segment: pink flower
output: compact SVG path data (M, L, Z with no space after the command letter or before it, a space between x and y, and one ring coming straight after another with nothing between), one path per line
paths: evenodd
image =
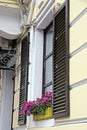
M42 99L42 103L47 103L45 102L49 99L47 97L43 97Z
M52 101L52 98L48 98L48 101Z
M25 113L29 115L30 115L30 111L29 110Z
M52 97L52 92L48 92L47 95L48 97Z
M21 110L19 113L19 115L21 115L25 114L24 110Z
M47 103L51 102L50 103L52 102L52 92L47 92L41 97L43 98L37 98L37 100L35 101L31 101L25 102L20 112L18 113L21 115L25 114L30 115L32 113L38 113L38 111L37 110L39 109L36 109L37 107L39 108L41 104L42 105L46 105L47 108ZM44 111L44 106L43 109ZM35 109L34 109L34 108L35 108Z
M37 105L41 104L41 98L37 98L36 102L34 103Z

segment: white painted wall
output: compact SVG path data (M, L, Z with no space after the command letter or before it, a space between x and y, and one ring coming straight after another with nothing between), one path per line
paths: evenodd
M2 98L1 113L1 119L0 126L0 130L11 130L11 125L12 117L11 119L12 114L11 116L12 112L12 108L13 94L13 82L12 78L13 72L12 71L4 70L2 76L3 74L2 85Z

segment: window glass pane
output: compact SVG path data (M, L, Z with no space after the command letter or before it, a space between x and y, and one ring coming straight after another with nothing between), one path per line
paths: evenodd
M53 73L52 64L52 60L53 56L51 56L46 60L46 64L45 75L45 84L46 84L52 81Z
M51 85L45 88L45 92L52 92L52 87L54 86Z
M47 32L46 37L46 57L51 51L52 53L53 47L53 28L52 28Z

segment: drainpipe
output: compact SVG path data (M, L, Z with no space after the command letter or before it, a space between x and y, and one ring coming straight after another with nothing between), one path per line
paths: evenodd
M30 25L33 13L35 5L35 0L32 0L30 10L28 14L27 26L28 25Z

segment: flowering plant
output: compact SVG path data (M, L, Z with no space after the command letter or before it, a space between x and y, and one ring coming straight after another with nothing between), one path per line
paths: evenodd
M37 98L37 100L33 101L25 102L20 112L18 113L21 115L25 114L28 115L32 114L35 115L39 113L40 114L44 115L45 113L45 111L47 107L51 107L52 105L52 92L47 92L41 97L43 98Z

